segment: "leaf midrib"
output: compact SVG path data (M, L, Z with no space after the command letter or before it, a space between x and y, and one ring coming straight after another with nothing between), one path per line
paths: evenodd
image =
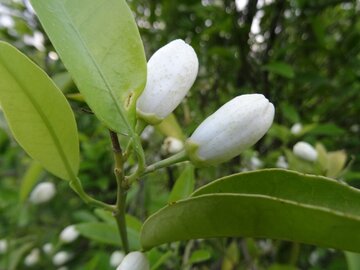
M0 59L5 69L13 79L15 83L18 87L26 96L30 101L31 104L35 110L39 115L50 135L57 151L58 152L68 174L69 180L75 179L75 175L65 154L59 139L51 124L48 120L45 114L42 110L40 105L36 101L30 94L26 86L24 85L16 74L7 63L4 59L0 53ZM5 115L7 114L4 109ZM41 69L40 72L44 72Z

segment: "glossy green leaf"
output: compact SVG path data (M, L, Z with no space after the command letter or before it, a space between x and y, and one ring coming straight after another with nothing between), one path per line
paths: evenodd
M325 177L303 175L299 173L277 169L237 174L226 177L209 184L195 192L192 197L167 206L150 217L143 226L141 237L141 243L144 249L168 242L198 238L229 237L233 236L244 237L262 237L286 240L360 252L360 191Z
M79 148L78 137L75 119L72 111L66 99L61 92L44 72L14 47L4 42L0 42L0 76L1 80L0 89L0 100L6 119L15 138L22 147L32 158L36 160L46 169L55 175L65 180L69 180L75 177L78 173L79 161Z
M27 199L28 195L38 180L43 170L42 166L38 163L34 161L29 165L29 166L21 182L19 197L20 202L22 203Z
M198 250L197 250L192 253L189 259L189 264L193 264L203 262L209 260L211 258L211 254L208 250L202 249Z
M101 120L110 128L120 133L132 135L135 124L136 114L135 109L137 97L141 94L146 82L146 61L142 42L134 19L131 11L124 0L83 0L69 1L47 0L32 0L31 2L45 30L61 58L90 107L97 116Z

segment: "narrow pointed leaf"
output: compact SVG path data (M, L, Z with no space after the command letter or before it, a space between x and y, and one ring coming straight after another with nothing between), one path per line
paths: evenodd
M125 0L78 0L74 1L56 0L32 0L31 2L44 28L66 67L71 74L76 84L94 113L110 128L117 132L132 135L135 122L135 112L136 98L142 93L146 80L146 61L142 42L134 18Z
M143 226L141 236L141 243L144 249L149 249L157 245L170 242L198 238L231 237L261 237L287 240L352 251L360 252L360 191L330 179L322 177L304 175L294 172L276 169L245 173L229 176L211 183L195 192L191 198L173 203L163 208L148 219Z
M75 119L70 106L64 96L47 75L24 55L12 46L0 41L0 102L4 112L5 117L16 140L31 157L36 160L46 169L55 175L68 181L77 175L79 166L79 148L78 137Z

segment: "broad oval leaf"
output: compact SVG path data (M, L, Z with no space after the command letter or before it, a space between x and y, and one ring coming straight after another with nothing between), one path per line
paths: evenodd
M327 178L303 175L293 172L282 170L265 170L255 172L233 175L214 182L195 192L191 198L170 204L153 215L143 225L141 236L141 246L145 249L168 242L198 238L229 237L237 236L246 237L262 237L294 241L321 246L360 252L360 192L354 189Z
M70 1L48 0L30 0L39 19L53 44L82 94L93 111L110 129L125 134L133 134L133 129L135 125L136 114L135 110L137 98L144 88L146 80L146 59L141 39L132 13L124 0L82 0Z
M4 112L6 119L15 138L22 147L32 158L36 160L46 169L55 175L63 179L68 180L75 178L78 172L79 164L79 146L77 129L75 119L72 110L65 97L46 74L24 55L14 47L4 42L0 42L0 102Z

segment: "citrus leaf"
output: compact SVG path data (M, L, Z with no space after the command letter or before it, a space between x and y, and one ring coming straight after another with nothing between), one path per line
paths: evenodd
M198 238L231 237L262 237L293 241L327 247L360 252L360 191L325 177L303 175L299 173L277 169L273 169L232 175L213 182L193 193L193 197L168 205L153 215L144 223L141 234L141 244L144 249L149 249L157 245L170 242Z
M133 135L136 117L136 100L144 88L146 80L146 60L141 38L131 11L124 0L83 0L69 1L47 0L32 0L31 2L46 32L65 65L88 104L97 117L113 130L124 134Z
M77 175L79 166L79 146L77 130L75 119L71 108L63 94L61 92L44 72L14 47L4 42L0 42L0 76L1 80L0 89L0 100L6 119L15 138L22 147L31 157L39 162L44 168L62 179L69 180L73 178Z

